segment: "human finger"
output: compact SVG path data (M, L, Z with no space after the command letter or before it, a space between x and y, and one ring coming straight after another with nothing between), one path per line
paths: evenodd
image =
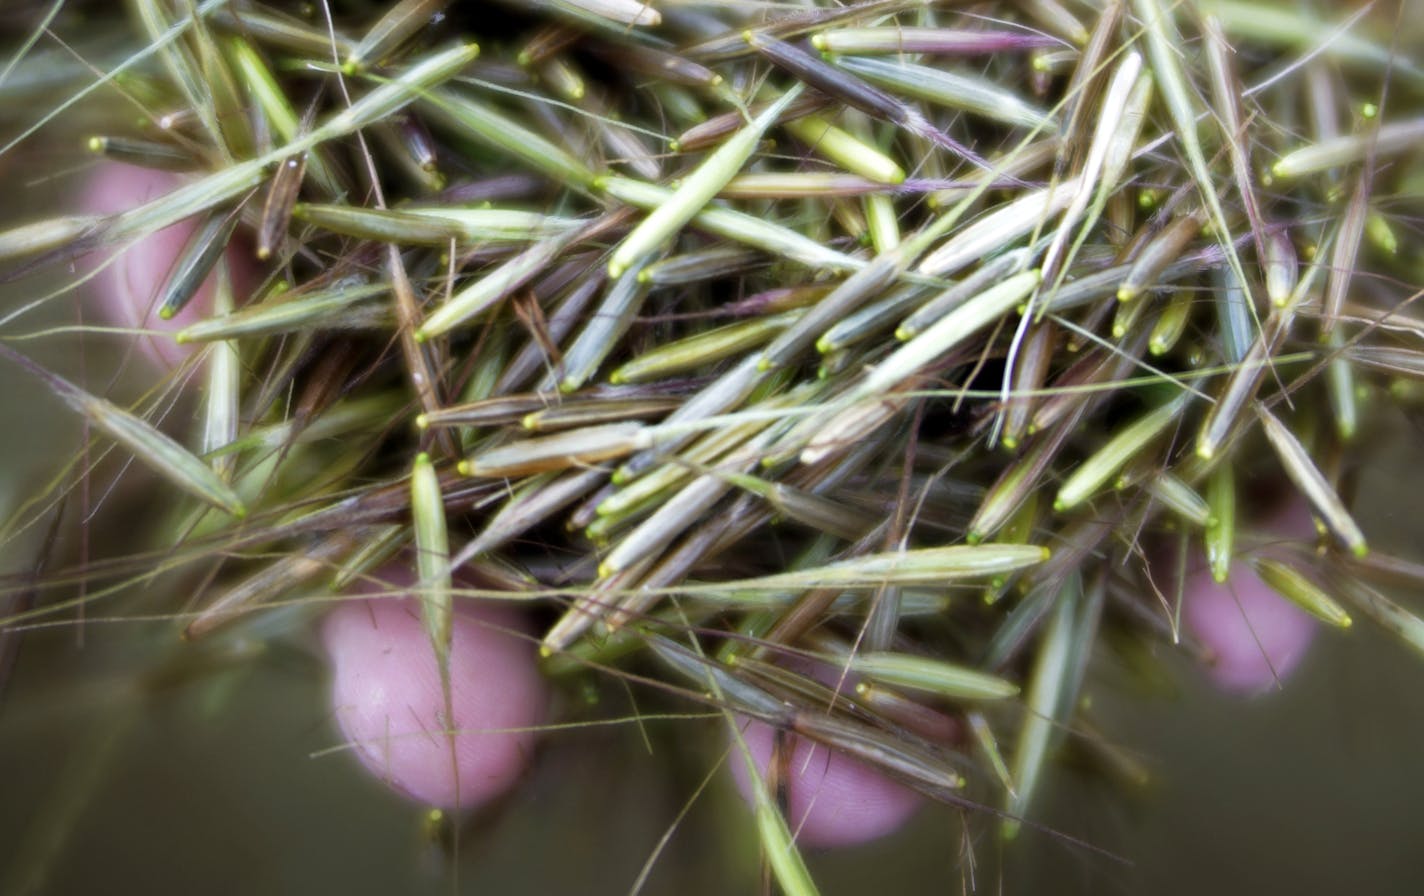
M477 809L506 792L518 781L533 755L537 729L547 714L549 696L531 640L524 636L519 615L492 601L463 602L455 613L449 653L449 716L438 663L416 597L400 596L346 601L329 613L322 625L322 637L331 666L333 714L354 753L368 770L396 790L427 804L449 809ZM382 568L370 578L397 591L412 586L412 571L398 564Z
M1297 606L1281 597L1257 575L1249 564L1239 560L1232 563L1226 582L1217 583L1206 569L1191 571L1184 584L1183 625L1211 653L1207 674L1217 687L1229 693L1252 695L1268 690L1289 677L1305 658L1317 627L1313 619ZM1306 506L1296 499L1263 523L1261 529L1284 537L1313 539L1315 535L1314 525Z
M180 366L199 346L177 344L172 334L212 313L217 280L215 272L206 277L185 307L166 320L158 316L159 297L173 267L198 224L190 218L142 237L128 245L106 249L85 260L95 273L88 289L100 317L113 326L145 332L135 338L136 352L156 368L166 370ZM175 173L106 161L96 166L84 181L75 200L85 214L111 215L129 211L178 188L184 181ZM244 296L258 279L257 266L244 252L231 248L226 255L235 295Z

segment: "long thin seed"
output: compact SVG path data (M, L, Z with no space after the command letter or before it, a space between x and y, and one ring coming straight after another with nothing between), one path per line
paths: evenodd
M1358 610L1383 628L1398 637L1417 653L1424 656L1424 620L1386 597L1378 591L1362 582L1354 575L1333 575L1332 580L1341 596L1345 598Z
M100 216L67 216L36 221L0 232L0 262L60 249L84 238L97 231L105 219Z
M1146 485L1153 497L1184 519L1204 529L1213 523L1211 507L1187 482L1180 477L1169 472L1158 472L1148 477Z
M700 283L709 280L743 273L757 266L761 259L758 253L745 248L726 246L715 246L668 257L650 264L643 269L639 276L642 281L657 287Z
M1039 648L1026 695L1026 713L1014 754L1011 777L1017 787L1005 805L1010 818L1005 821L1001 830L1006 840L1015 837L1035 792L1050 745L1054 740L1066 684L1075 617L1082 590L1076 575L1071 575L1057 596L1053 612Z
M888 156L842 129L836 127L820 116L811 115L784 122L783 127L794 136L816 152L832 162L875 183L898 184L905 180L905 170Z
M614 277L602 302L564 355L563 376L557 381L560 392L569 393L578 390L594 375L607 357L616 347L631 326L649 291L648 284L640 277L642 262L636 262L621 274L614 275L610 264L610 276Z
M1327 624L1339 628L1349 628L1353 623L1347 611L1316 582L1293 564L1269 557L1261 557L1253 560L1252 565L1257 575L1278 594Z
M644 353L620 366L611 373L609 379L614 384L647 382L699 368L756 347L790 325L803 314L799 310L732 324L672 342Z
M1078 186L1075 179L1030 192L986 215L961 231L922 260L918 267L919 272L931 276L948 276L976 261L1008 247L1034 229L1043 226L1049 218L1066 208L1072 201Z
M872 82L933 104L945 106L1016 126L1034 129L1052 126L1053 120L1049 114L1027 102L1013 92L998 86L989 80L963 75L932 67L872 58L847 57L836 60L837 66Z
M933 694L953 700L988 701L1007 699L1019 695L1019 686L998 676L933 658L886 652L856 654L850 660L851 669L872 679L904 688Z
M897 249L878 258L850 276L777 337L758 359L758 369L765 371L781 367L791 362L802 351L814 343L824 330L867 301L896 278L902 271L906 260L903 252Z
M1135 133L1140 124L1140 116L1134 116L1130 98L1142 72L1142 57L1133 51L1126 54L1115 70L1103 98L1101 111L1079 180L1079 187L1045 253L1043 265L1045 280L1056 285L1072 263L1079 244L1074 244L1074 251L1064 255L1069 237L1081 220L1085 229L1095 224L1095 216L1083 221L1083 217L1094 194L1115 188L1104 176L1109 153L1124 131ZM1107 172L1114 181L1121 175L1121 169Z
M1003 253L984 261L974 273L938 293L900 323L895 332L896 338L902 341L909 341L944 316L987 289L996 282L1015 272L1026 268L1031 259L1031 250L1024 248Z
M238 432L241 383L241 371L238 347L233 341L225 340L213 345L207 355L205 410L203 422L202 453L211 457L211 466L218 475L226 481L231 481L237 459L235 453L219 453L236 439ZM230 311L234 303L230 274L225 265L219 264L214 295L214 312Z
M299 203L293 208L292 217L331 232L373 241L390 242L402 245L444 247L459 242L469 242L476 238L459 222L446 217L415 214L405 210L397 211L353 206Z
M1156 75L1156 81L1175 125L1175 136L1187 158L1197 191L1208 209L1221 246L1224 250L1231 270L1249 300L1250 294L1248 279L1231 238L1230 221L1226 215L1211 177L1205 153L1197 133L1193 97L1176 51L1175 29L1172 24L1172 9L1162 0L1132 0L1139 18L1144 24L1148 55Z
M1144 246L1132 263L1127 275L1117 291L1117 297L1120 302L1130 301L1154 286L1161 272L1172 262L1178 259L1200 230L1203 222L1199 215L1193 213L1177 217Z
M744 128L707 157L701 165L684 179L679 187L620 243L611 255L608 265L610 277L616 278L629 268L640 263L689 223L746 164L766 130L771 127L800 91L793 88Z
M348 74L362 69L368 64L380 64L386 56L427 25L448 6L451 0L401 0L389 8L371 27L358 45L346 55L344 65Z
M161 320L169 320L182 310L196 294L228 247L240 217L237 209L226 211L214 211L193 231L174 262L165 285L159 295L157 315Z
M865 532L865 520L859 517L850 506L822 496L796 489L783 483L776 483L748 474L704 468L701 472L725 479L734 485L762 498L782 516L801 522L816 530L847 540L859 539Z
M1055 511L1063 512L1076 506L1099 489L1117 472L1138 456L1144 447L1175 421L1191 396L1183 394L1169 401L1122 428L1099 449L1080 464L1062 485L1054 502Z
M1296 178L1361 161L1372 153L1377 159L1384 160L1415 148L1424 138L1424 117L1382 124L1374 133L1346 135L1303 147L1284 156L1272 166L1272 173L1278 178L1287 179Z
M1033 270L1019 273L988 289L939 320L929 328L903 345L884 361L872 368L852 392L850 400L860 400L881 395L912 376L984 327L1003 316L1028 297L1039 282L1039 271Z
M304 546L300 551L281 557L247 578L230 587L203 608L183 632L184 637L191 640L201 638L234 619L263 605L278 599L325 573L329 573L337 558L353 549L351 534L340 532L311 545Z
M936 128L916 109L886 92L821 61L803 50L764 33L749 31L742 35L750 45L777 66L791 74L801 82L870 116L904 127L915 135L931 141L983 169L992 171L994 167L973 151Z
M1231 565L1235 558L1236 514L1237 497L1234 470L1231 464L1223 462L1214 469L1208 478L1206 499L1210 510L1210 521L1204 533L1204 543L1209 569L1214 580L1222 584L1229 578Z
M1193 295L1186 291L1178 291L1171 296L1163 307L1149 334L1149 350L1153 356L1162 356L1171 351L1178 343L1190 322L1195 300Z
M464 475L480 477L513 477L592 464L621 457L649 447L652 442L652 431L641 423L627 422L571 430L542 438L519 441L485 451L460 464L460 470Z
M662 19L660 13L649 3L644 0L543 0L555 8L567 10L580 18L591 17L602 19L625 26L636 25L652 27L661 23Z
M865 263L814 240L799 232L753 215L709 204L696 214L690 222L696 227L718 236L804 264L814 269L855 270L863 267ZM673 192L667 188L630 179L610 176L599 180L599 186L618 201L641 208L656 209L668 201Z
M478 47L473 44L464 44L433 54L360 98L316 128L265 155L232 164L213 174L192 182L117 217L107 231L107 236L116 239L145 235L231 201L262 184L269 167L295 154L307 151L321 143L345 136L397 112L439 83L451 79L477 57Z
M242 76L242 83L250 98L261 111L277 138L289 144L298 140L307 124L292 106L288 97L271 69L247 40L235 38L228 42L228 50ZM322 147L312 146L305 153L313 180L323 194L330 196L340 196L346 190Z
M215 471L177 442L148 423L113 404L89 393L0 342L0 354L43 382L59 397L92 425L105 433L134 454L137 459L180 488L216 507L240 518L246 513L243 502Z
M1356 178L1335 241L1331 257L1326 289L1322 304L1321 332L1323 336L1328 336L1333 330L1345 301L1355 270L1356 259L1365 225L1370 187L1369 172L1361 171Z
M1340 542L1356 556L1364 556L1368 551L1365 537L1341 500L1312 460L1304 447L1289 429L1263 405L1257 404L1256 410L1268 439L1277 453L1287 474Z
M1349 357L1343 353L1344 339L1338 328L1330 334L1329 341L1333 353L1327 369L1327 380L1329 388L1329 395L1336 431L1343 442L1350 442L1357 433L1360 419L1359 408L1356 398L1356 385L1353 366Z
M533 478L510 498L491 518L482 533L458 553L451 561L452 569L458 569L470 560L494 550L537 525L582 496L606 479L606 472L595 469L570 472L554 478L557 474L548 474Z
M816 350L825 356L842 351L879 333L890 330L898 317L921 301L925 290L917 285L907 285L892 291L886 298L863 307L843 317L816 340ZM884 251L895 251L893 246Z
M618 399L577 401L532 412L520 418L520 423L525 429L537 432L548 432L582 426L610 423L660 416L675 409L681 403L675 398L630 398Z
M1212 460L1241 423L1242 414L1256 393L1265 375L1273 343L1267 341L1267 334L1263 332L1233 371L1225 387L1208 413L1196 442L1196 455L1203 460Z
M421 428L454 426L477 427L506 425L521 420L524 416L547 406L549 398L533 393L512 395L503 395L464 404L444 407L434 411L423 413L417 418L417 425Z
M1024 350L1017 359L1011 380L1011 397L1005 409L1003 430L1000 439L1004 446L1012 450L1017 446L1027 430L1034 401L1034 394L1044 385L1053 359L1058 327L1050 321L1044 321L1030 331Z
M175 340L181 344L293 332L308 328L356 328L378 326L386 320L385 314L363 316L359 311L370 299L388 294L390 286L383 283L354 283L341 285L303 295L250 305L230 314L219 315L195 323L175 334Z
M1299 262L1294 246L1286 229L1281 227L1266 234L1262 264L1266 291L1273 305L1278 308L1286 307L1295 291L1299 278Z
M423 97L423 108L448 129L493 147L533 169L544 174L558 184L591 188L597 177L593 171L563 148L525 127L493 107L452 89L432 91Z
M860 55L877 53L890 54L913 54L920 53L963 57L995 54L1055 46L1059 42L1050 36L1018 31L986 31L928 27L896 27L848 27L821 31L811 37L810 42L818 50L825 53Z
M266 261L279 249L290 223L292 213L298 198L306 168L306 155L302 154L282 161L273 175L265 199L255 243L255 254L258 260Z
M412 470L410 484L419 596L422 603L422 615L442 672L442 681L447 673L453 621L451 569L444 501L439 481L430 457L422 452L416 457Z
M293 17L267 6L245 5L235 8L225 3L206 15L210 22L224 29L250 37L260 42L309 58L329 58L333 52L342 56L349 55L355 45L341 30L331 32L306 20Z
M426 341L445 334L491 308L539 274L574 241L576 233L569 233L561 236L548 238L536 243L490 272L485 274L457 293L427 316L415 333L416 341Z
M724 587L740 590L776 590L801 587L877 588L886 584L909 585L931 585L948 581L981 578L1014 571L1041 563L1049 557L1049 549L1034 545L985 543L978 545L964 545L867 554L819 567L736 581ZM694 592L704 589L713 590L712 586L687 586Z

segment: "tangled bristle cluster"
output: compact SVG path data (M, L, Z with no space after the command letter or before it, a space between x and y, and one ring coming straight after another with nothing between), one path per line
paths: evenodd
M417 0L327 18L296 3L137 1L138 26L106 83L76 69L68 89L121 98L144 119L110 128L89 147L113 159L185 174L183 187L121 214L54 219L0 233L11 272L125 245L181 220L198 222L161 296L160 318L178 313L234 248L261 262L264 282L176 331L207 378L201 445L44 371L37 374L82 415L196 501L154 554L52 572L53 587L115 588L147 573L156 555L205 582L183 625L196 640L242 629L275 606L334 592L407 549L415 549L433 643L448 647L451 603L471 594L531 601L549 614L541 642L553 675L622 668L855 755L938 799L994 805L1014 828L1053 743L1084 722L1079 697L1100 633L1179 641L1180 569L1207 566L1221 579L1246 554L1282 596L1336 626L1371 617L1424 652L1424 624L1374 586L1424 578L1409 560L1370 553L1349 502L1357 450L1391 405L1415 412L1424 371L1424 322L1413 309L1424 275L1421 67L1391 43L1386 18L1221 0L956 5L892 0L788 9L756 3L670 4L583 0L467 5ZM1250 506L1298 492L1320 524L1321 538L1281 542L1253 530ZM917 715L925 706L972 719L962 744L937 742ZM863 686L836 698L797 662L852 671ZM22 65L0 96L27 90ZM5 318L0 339L24 328L19 315ZM1169 544L1183 560L1149 564Z

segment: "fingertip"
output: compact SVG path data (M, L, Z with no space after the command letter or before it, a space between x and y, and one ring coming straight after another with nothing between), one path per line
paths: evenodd
M445 698L439 668L415 598L382 597L344 602L326 616L321 634L332 668L332 704L337 723L364 767L395 789L428 805L461 810L477 809L505 793L518 781L533 754L537 726L544 721L550 697L538 669L532 642L522 635L518 616L490 602L462 605L454 617L449 663L451 725L446 723ZM407 585L411 576L406 569L386 569L374 577Z
M1305 658L1317 627L1310 615L1272 590L1246 562L1233 562L1225 582L1217 583L1204 569L1190 574L1184 584L1182 613L1184 627L1212 653L1207 675L1219 689L1233 694L1254 695L1271 689L1290 676ZM1316 534L1313 519L1304 504L1297 499L1280 508L1261 528L1288 540L1313 540Z
M89 291L98 314L110 324L122 328L149 331L135 340L137 351L159 369L176 369L198 349L199 345L179 343L172 335L213 313L217 276L210 273L183 309L166 317L159 314L158 295L198 223L189 218L141 238L129 245L102 250L87 262L95 272ZM178 174L115 162L98 163L83 183L76 201L84 213L108 215L131 211L182 186L183 180ZM246 252L234 249L225 253L235 297L247 296L261 277Z
M1309 615L1273 592L1247 564L1235 563L1226 582L1218 584L1206 574L1194 575L1187 583L1183 607L1183 624L1212 654L1208 675L1222 691L1245 695L1256 694L1270 689L1292 674L1305 657L1316 627Z
M891 834L903 826L921 806L921 796L865 764L813 741L790 735L784 741L789 751L785 764L788 825L799 846L811 848L841 848L864 844ZM766 779L776 740L776 731L764 723L749 720L743 724L742 737L762 778ZM749 804L753 801L753 782L741 755L730 756L731 775L740 794ZM740 748L733 742L733 753Z

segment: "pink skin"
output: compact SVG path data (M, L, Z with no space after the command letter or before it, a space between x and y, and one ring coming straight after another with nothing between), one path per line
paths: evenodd
M157 314L158 295L174 263L198 223L192 218L165 228L127 247L112 248L85 260L97 272L88 289L101 318L113 326L150 332L133 340L138 352L159 370L176 369L202 346L177 344L171 334L211 314L216 278L210 275L187 306L170 320L161 320ZM176 174L105 161L94 168L81 189L77 203L86 214L111 214L129 211L178 188L185 182ZM245 253L230 250L228 257L236 295L243 297L257 281L257 272Z
M549 698L530 639L520 636L519 616L494 603L460 603L455 619L449 666L453 726L445 723L445 701L437 662L416 601L408 598L378 598L345 602L330 613L322 624L322 637L332 668L332 703L339 726L366 768L394 789L424 803L449 809L475 810L505 793L519 780L533 753L536 727L545 720ZM399 587L412 581L409 569L394 565L379 570L375 577Z
M1233 562L1227 582L1218 585L1206 569L1196 570L1188 576L1183 606L1183 626L1212 652L1214 660L1207 672L1216 687L1231 694L1256 695L1278 686L1303 661L1317 626L1312 617L1281 597L1259 579L1247 563ZM1312 540L1316 533L1309 512L1299 498L1294 500L1261 527L1286 538Z
M810 848L831 848L853 846L873 841L896 831L918 810L924 800L920 795L860 761L811 740L788 734L782 741L786 820L799 846ZM776 741L776 730L760 721L741 720L741 734L763 781L767 780ZM853 688L857 681L845 678L840 669L792 661L791 666L831 687ZM733 740L729 763L736 788L749 804L753 801L753 783L739 748ZM947 737L955 729L949 718L943 718ZM926 719L937 719L938 714L926 711Z
M813 848L831 848L853 846L876 840L899 829L919 808L923 800L918 794L856 760L817 743L791 735L786 739L790 752L786 765L787 821L799 846ZM741 733L764 780L775 744L775 731L764 723L752 721L746 723ZM729 759L733 780L744 799L751 803L753 785L744 761L735 746Z

